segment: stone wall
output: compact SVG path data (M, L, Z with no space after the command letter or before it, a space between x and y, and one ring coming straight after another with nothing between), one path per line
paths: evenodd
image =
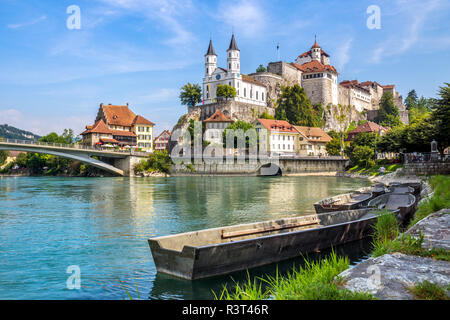
M226 160L219 160L197 163L192 163L193 172L186 167L185 163L189 163L189 159L181 164L181 161L176 161L177 164L172 167L172 174L217 175L226 175L230 174L249 175L257 175L260 167L269 161L263 161L249 162L248 160L241 162L234 159L233 163L227 163ZM290 159L279 159L278 164L282 171L282 174L294 174L317 173L339 174L344 172L348 160L334 157L297 157Z
M200 110L200 115L199 120L204 120L210 117L219 108L223 113L229 117L234 120L240 120L248 122L253 122L260 115L265 112L273 116L275 112L274 108L239 102L229 100L231 101L225 101L204 105L198 106L197 109Z
M407 175L429 175L446 174L450 174L450 162L424 162L422 163L405 163L401 173Z

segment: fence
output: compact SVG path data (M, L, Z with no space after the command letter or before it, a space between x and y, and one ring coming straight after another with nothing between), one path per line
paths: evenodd
M137 151L132 148L128 149L119 149L104 147L96 147L75 143L71 144L53 143L39 141L29 140L7 139L0 137L0 142L8 143L13 144L27 145L38 146L44 146L65 148L72 149L80 150L109 152L122 153L122 154L126 153L131 155L142 156L147 156L150 154L146 152Z

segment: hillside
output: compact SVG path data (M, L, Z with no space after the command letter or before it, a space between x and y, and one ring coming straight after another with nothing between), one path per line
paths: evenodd
M2 137L8 139L33 140L37 140L41 138L41 137L30 132L26 131L4 124L5 125L0 125L0 137Z

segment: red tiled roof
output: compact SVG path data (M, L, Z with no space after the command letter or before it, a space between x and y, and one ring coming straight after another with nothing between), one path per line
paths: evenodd
M348 133L350 134L354 134L364 132L373 132L378 133L380 127L381 129L381 131L388 131L388 129L375 123L371 121L368 121L361 125L360 125L353 130Z
M311 49L314 48L320 48L320 47L317 42L316 40L315 42L311 48Z
M305 73L317 72L326 71L330 71L336 73L337 73L336 68L330 65L325 65L320 62L316 60L312 60L312 61L299 65L295 63L291 63L292 65L301 71Z
M311 51L310 49L309 51L305 52L298 56L298 58L302 58L308 56L312 57L310 56L312 56ZM329 57L329 53L328 55L322 48L321 50L321 54L326 56Z
M133 121L133 125L137 124L150 125L154 125L154 123L139 115L137 115Z
M289 123L287 121L281 120L263 119L259 118L257 119L267 130L272 131L282 132L289 133L298 133L294 126L293 126Z
M213 115L207 119L202 122L234 122L230 117L226 116L223 112L218 109L217 109Z
M316 127L296 126L294 126L296 130L302 134L304 136L310 141L327 142L331 141L332 139L329 135L320 128ZM312 137L317 137L320 139L315 139Z
M112 134L112 135L117 136L129 136L136 137L136 134L132 132L128 131L118 130L111 130Z
M362 86L363 85L359 83L358 80L345 80L341 82L340 82L339 86L340 85L347 88L357 88L359 89L367 92L370 93L370 91Z
M120 142L115 139L104 138L100 138L100 142L101 141L105 143L114 143L118 144Z
M249 76L242 74L242 80L245 82L251 83L257 85L265 87L266 86L262 83L256 80L250 76Z
M385 89L395 88L395 85L385 85L381 86L384 90Z
M86 126L86 130L80 135L85 135L91 133L97 133L112 134L112 132L108 127L103 120L104 119L100 119L92 126Z
M159 134L154 140L156 141L161 137L166 134L170 137L171 136L171 132L169 130L165 130Z
M131 127L136 116L127 106L109 105L103 105L101 106L104 115L107 121L108 125L112 125L127 126Z

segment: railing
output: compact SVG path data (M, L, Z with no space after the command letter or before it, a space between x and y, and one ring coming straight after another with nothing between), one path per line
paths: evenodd
M122 154L126 153L131 155L142 156L147 156L150 154L146 152L135 151L133 148L127 149L120 149L100 147L94 147L75 143L71 144L53 143L39 141L29 140L7 139L0 137L0 143L2 142L16 144L28 145L41 146L58 147L71 149L82 150L86 150L106 152L122 153Z
M450 160L450 156L445 154L442 158L439 153L423 152L424 153L407 153L403 154L404 158L404 163L420 163L439 162L449 162Z

